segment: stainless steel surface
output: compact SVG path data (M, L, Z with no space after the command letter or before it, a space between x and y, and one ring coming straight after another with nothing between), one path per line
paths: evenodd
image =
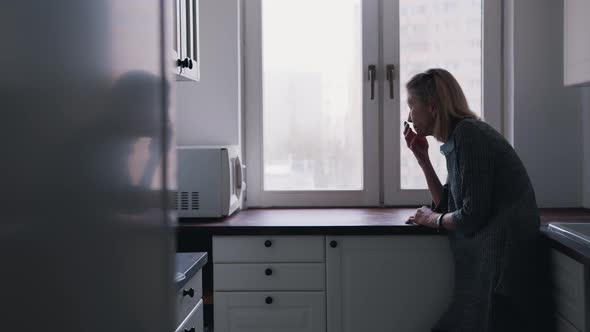
M578 222L580 223L572 222L553 222L548 225L549 230L553 231L558 233L582 244L590 246L590 223L584 222Z
M58 0L48 2L26 1L4 1L0 13L0 35L4 46L0 56L1 161L0 257L1 331L16 331L31 326L46 331L172 331L174 327L174 246L167 204L167 191L174 186L172 167L174 152L167 153L173 137L167 102L171 86L166 76L170 71L168 57L171 46L163 25L164 8L161 0L131 0L67 1Z

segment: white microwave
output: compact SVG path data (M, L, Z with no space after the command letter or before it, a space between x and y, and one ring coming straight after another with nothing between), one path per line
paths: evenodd
M173 208L177 210L178 217L221 217L228 216L241 208L246 185L244 181L244 170L245 166L241 163L239 155L239 146L178 146L177 151L178 173L178 189L173 198Z

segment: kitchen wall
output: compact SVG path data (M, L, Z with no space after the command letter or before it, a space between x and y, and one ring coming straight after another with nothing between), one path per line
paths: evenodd
M583 155L584 160L583 163L583 206L590 209L590 87L583 87L585 88L580 88L582 96L582 124L583 140L582 144L584 152Z
M504 54L505 76L504 131L525 163L536 191L539 207L590 207L590 132L583 131L583 126L590 126L590 88L563 87L563 1L547 0L505 0L504 39L506 47ZM239 144L241 133L240 113L241 109L239 46L239 0L201 0L200 34L201 46L201 82L177 82L178 145Z
M513 24L512 58L513 78L513 144L526 166L536 191L539 207L578 207L582 205L582 164L583 160L582 139L582 109L580 88L563 87L563 2L552 0L507 0L505 6L513 6L507 12L512 12L513 17L507 17Z
M178 145L213 145L240 144L240 120L241 100L239 83L240 77L239 54L239 0L200 0L199 34L201 63L200 82L177 82L176 97Z

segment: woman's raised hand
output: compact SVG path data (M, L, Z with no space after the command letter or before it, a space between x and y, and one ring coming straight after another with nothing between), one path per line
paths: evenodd
M404 123L404 129L403 133L408 147L413 153L419 163L426 162L429 160L428 150L429 146L428 142L425 136L419 135L413 131L410 127L409 123L406 120Z

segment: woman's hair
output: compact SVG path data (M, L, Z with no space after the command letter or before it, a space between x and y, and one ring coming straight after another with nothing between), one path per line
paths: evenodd
M478 116L469 109L467 101L461 87L451 73L443 69L438 68L434 68L418 74L411 78L406 85L408 92L423 102L434 106L436 114L433 135L439 141L444 142L449 138L452 123L457 119L469 117L478 118Z

